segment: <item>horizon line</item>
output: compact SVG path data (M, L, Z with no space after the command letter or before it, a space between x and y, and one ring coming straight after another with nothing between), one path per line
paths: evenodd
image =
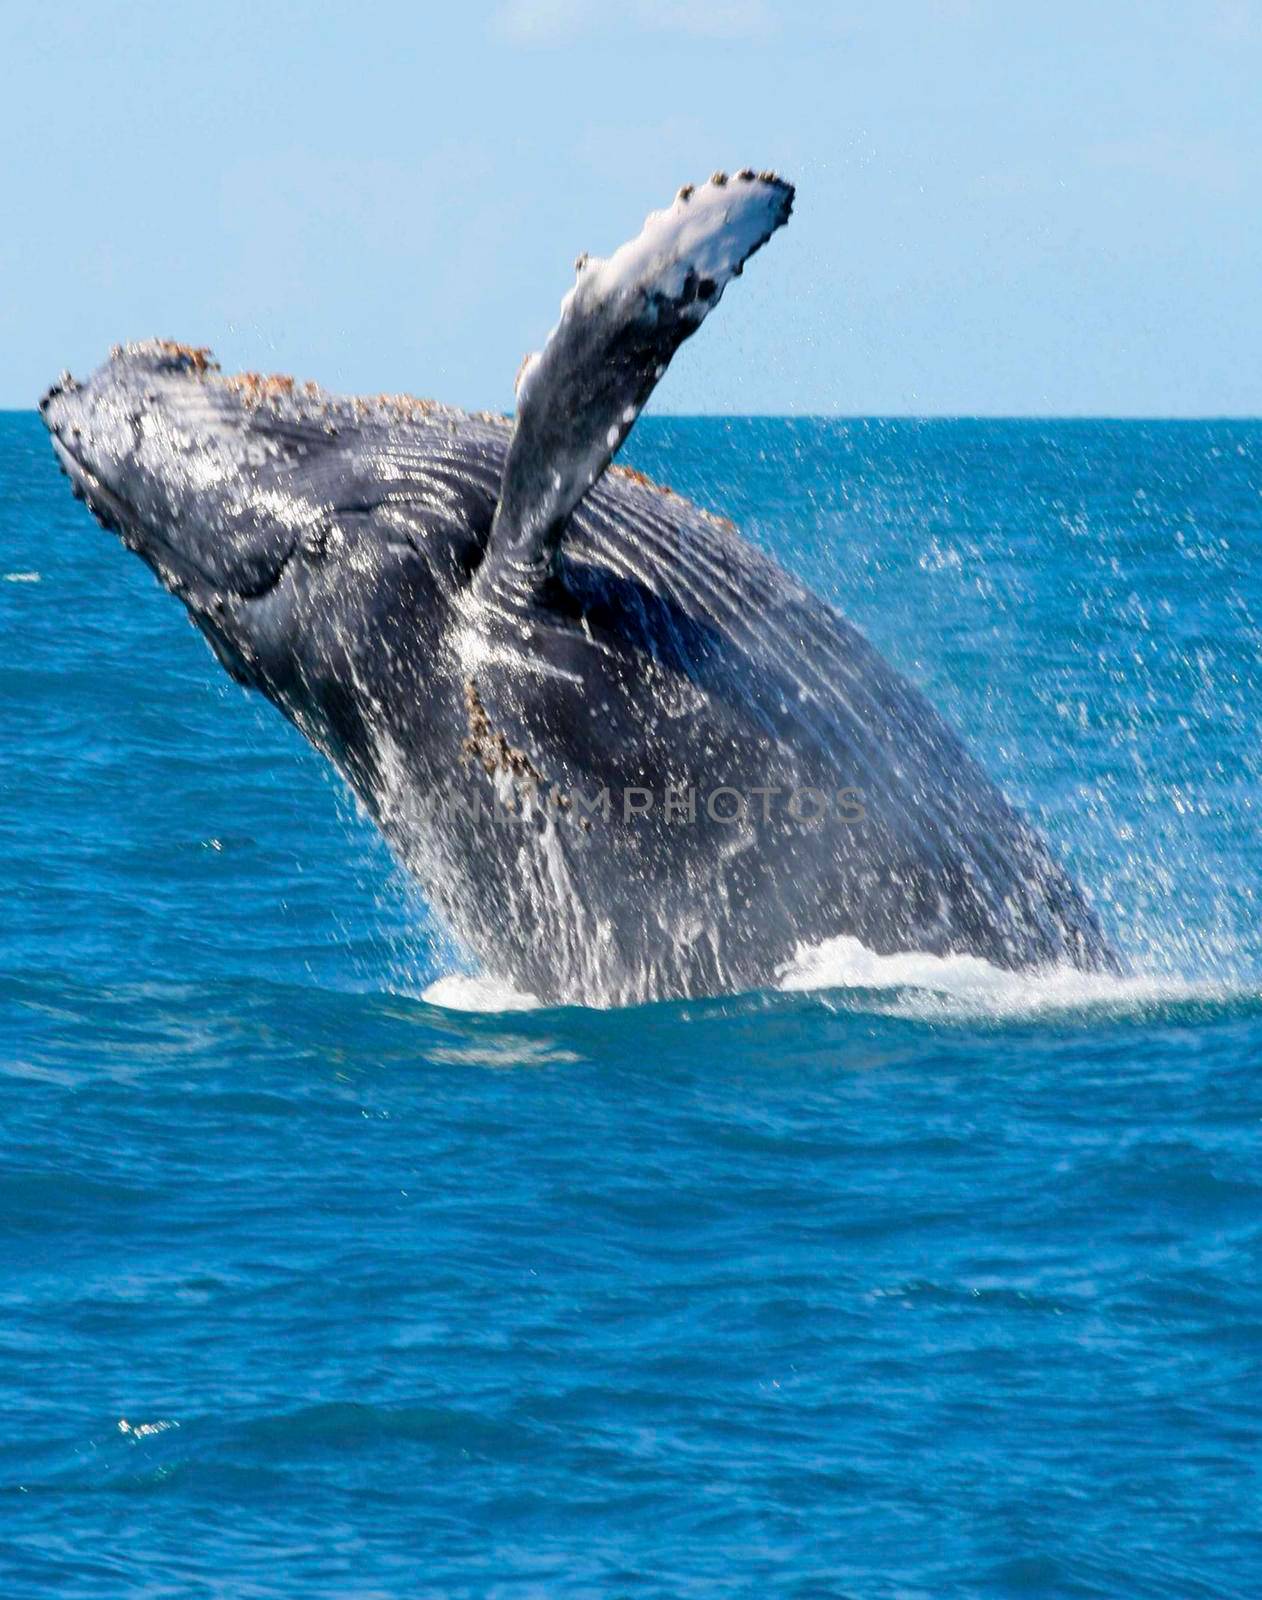
M1078 422L1158 423L1262 423L1262 413L1209 412L1205 413L1107 412L1084 411L1080 412L934 411L930 412L892 411L876 412L781 411L644 412L636 423L662 421L794 421L813 422ZM0 416L39 415L38 404L24 406L0 405ZM481 411L496 412L496 407L452 407L471 414ZM498 411L498 416L511 417L512 411Z

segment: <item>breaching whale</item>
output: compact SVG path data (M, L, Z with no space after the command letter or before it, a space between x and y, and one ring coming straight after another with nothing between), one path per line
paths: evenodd
M159 340L121 346L86 383L65 376L40 403L57 455L77 494L176 593L232 677L269 697L343 774L454 936L488 969L552 1002L621 1003L764 986L803 943L849 934L876 952L974 953L1008 969L1058 964L1111 971L1118 965L1082 892L925 700L839 615L719 518L611 460L675 352L792 210L793 188L775 174L744 171L688 188L606 261L582 257L553 334L519 372L514 420L405 397L341 398L285 378L222 374L206 351Z

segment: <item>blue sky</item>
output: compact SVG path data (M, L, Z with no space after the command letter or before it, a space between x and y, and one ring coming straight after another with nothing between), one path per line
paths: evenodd
M780 5L773 0L498 0L494 3L96 3L62 0L55 7L4 7L0 267L0 406L29 405L61 367L90 368L115 340L155 333L213 345L225 364L291 371L341 389L401 389L506 410L520 357L546 335L580 249L604 254L638 229L645 213L717 166L776 166L799 184L796 215L675 362L655 401L656 410L871 413L1262 414L1262 2L939 0Z

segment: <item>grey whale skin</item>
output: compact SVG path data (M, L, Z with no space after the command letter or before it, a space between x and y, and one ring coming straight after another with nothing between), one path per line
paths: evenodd
M515 421L405 398L343 399L288 379L222 375L206 352L158 340L122 347L84 384L65 375L40 404L60 462L78 496L178 595L232 677L268 696L343 774L455 937L488 969L552 1002L620 1003L765 986L803 944L849 934L876 952L974 953L1008 969L1055 963L1117 971L1117 962L1081 892L923 698L844 619L716 516L610 461L672 355L792 208L793 189L773 174L742 173L685 190L606 262L582 259L556 329L519 375Z

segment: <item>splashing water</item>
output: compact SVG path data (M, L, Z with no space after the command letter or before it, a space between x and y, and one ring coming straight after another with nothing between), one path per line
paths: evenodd
M937 1018L1020 1018L1045 1013L1109 1007L1123 1012L1148 1004L1195 999L1229 998L1233 991L1221 983L1148 975L1118 977L1061 967L1032 972L1009 972L973 956L941 957L920 952L883 956L874 954L852 938L840 937L811 948L804 946L782 976L781 987L788 992L810 990L840 990L887 997L872 1003L872 1008L910 1017Z
M930 1020L1014 1020L1041 1014L1109 1009L1122 1013L1164 1003L1254 998L1253 991L1208 978L1189 979L1163 974L1116 976L1063 967L1021 972L1005 971L978 957L964 955L943 957L922 951L880 956L852 937L842 936L814 945L803 945L781 973L778 988L785 993L821 991L855 1010ZM539 1008L538 998L494 977L453 973L432 981L420 995L428 1004L452 1010L497 1014Z
M482 975L452 973L435 980L424 989L422 997L428 1004L456 1011L503 1013L536 1009L541 1004L536 997L500 980Z
M1251 524L1262 493L1262 437L1256 424L697 422L664 424L640 445L646 470L724 510L861 624L884 653L922 686L1041 829L1093 897L1131 970L1124 980L1067 973L1010 975L969 960L945 962L913 953L881 962L847 939L804 953L781 980L785 988L884 991L882 1006L923 1007L925 1015L1034 1013L1083 1007L1255 994L1262 983L1259 832L1252 824L1262 786L1262 760L1254 733L1262 698L1262 636ZM921 999L890 999L891 990L919 991Z

